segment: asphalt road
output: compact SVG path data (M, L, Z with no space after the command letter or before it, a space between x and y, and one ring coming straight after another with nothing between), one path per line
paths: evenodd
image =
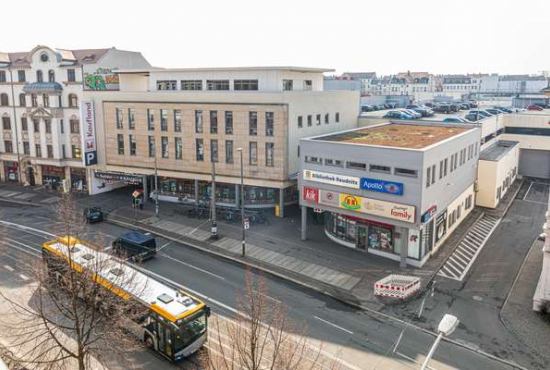
M307 325L309 338L313 342L323 342L323 351L338 357L343 369L418 369L434 340L433 336L414 328L351 308L335 300L297 285L267 275L268 296L270 300L283 302L289 311L289 315L296 323ZM143 267L153 273L180 285L201 296L212 308L215 313L229 317L233 316L236 306L235 295L244 284L245 271L243 267L202 253L181 244L174 243L158 238L157 242L161 250L156 258L145 263ZM0 256L0 271L7 264L15 271L7 271L10 279L21 280L18 272L21 266L15 263L37 257L42 243L52 237L44 233L58 234L59 228L49 207L32 207L0 202L0 221L12 223L3 230L9 253ZM465 348L444 341L440 345L430 365L434 369L512 369L514 368ZM128 230L108 223L101 223L90 226L85 238L102 238L107 246L115 237ZM146 362L149 369L170 369L175 367L149 353L138 353L133 361ZM6 271L2 271L2 282L5 278Z

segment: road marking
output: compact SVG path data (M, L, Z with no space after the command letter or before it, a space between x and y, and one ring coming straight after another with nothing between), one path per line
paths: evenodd
M9 271L12 272L15 270L10 266L8 265L4 265L4 268Z
M526 201L525 200L529 192L530 191L533 184L533 182L531 182L526 193L525 194L522 200Z
M523 199L523 201L531 203L546 205L548 204L546 203L534 201Z
M170 242L172 241L168 242L159 248L157 251L158 252L160 251L166 247L170 244L172 243Z
M24 280L26 281L30 279L26 276L22 274L18 275Z
M31 255L35 257L42 257L40 254L28 251L29 250L4 242L6 241L0 241L0 243L2 243L12 248L14 248L20 251Z
M326 324L334 327L348 333L352 335L354 334L353 332L339 326L335 324L318 317L319 316L314 316L314 318Z
M42 234L47 235L50 237L57 237L57 236L48 232L23 225L5 221L1 220L0 219L0 224L2 224L9 227L14 227L19 229L28 230L34 231ZM46 238L43 236L42 236L42 237Z
M164 253L160 253L160 255L173 261L189 267L207 274L222 280L226 280L225 278L205 270L187 263L170 256Z

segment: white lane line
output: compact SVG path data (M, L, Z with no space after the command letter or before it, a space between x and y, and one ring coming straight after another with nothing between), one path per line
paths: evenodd
M7 270L11 272L15 271L14 270L11 266L7 265L2 266Z
M186 266L202 272L222 280L225 280L225 278L205 270L187 263L172 257L164 253L160 253L160 255L175 262Z
M19 275L24 281L28 281L30 279L28 277L22 274L19 274Z
M52 234L48 232L30 227L23 225L5 221L1 220L0 219L0 224L10 227L13 227L18 229L29 230L42 234L44 234L41 236L45 238L43 235L47 235L50 237L58 237L54 234Z
M169 245L170 244L172 243L170 242L168 242L162 246L161 247L157 249L157 252L161 251L163 249Z
M41 258L41 255L37 253L31 252L28 250L24 248L18 247L14 245L7 243L4 241L0 241L0 243L4 244L12 248L14 248L22 252L32 255L32 256Z
M533 184L533 182L531 182L529 186L527 191L524 196L523 199L525 201L528 194L531 189L531 188Z
M523 201L531 203L546 205L547 205L547 203L534 201L523 199Z
M326 324L334 327L348 333L352 335L354 334L353 332L339 326L335 324L318 317L319 316L314 316L314 318Z

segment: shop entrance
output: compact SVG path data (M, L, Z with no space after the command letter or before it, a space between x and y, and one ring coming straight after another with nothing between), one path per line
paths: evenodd
M359 226L358 228L357 243L357 249L362 250L366 250L368 244L368 240L367 235L368 237L368 231L366 226Z

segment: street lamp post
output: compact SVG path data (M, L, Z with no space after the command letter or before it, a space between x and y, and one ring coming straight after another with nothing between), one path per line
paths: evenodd
M241 187L240 191L241 195L241 210L242 232L242 257L245 257L246 253L245 232L245 222L244 199L244 185L243 162L243 149L238 147L237 151L240 152L240 165Z
M155 172L154 176L155 186L155 216L157 217L159 216L159 212L158 187L158 167L157 156L157 152L156 147L154 152L155 156Z
M426 370L428 363L432 357L443 336L448 336L454 332L460 321L454 316L449 314L445 314L443 318L440 322L438 328L439 333L426 358L420 370Z
M212 164L211 173L212 178L211 179L211 233L210 239L218 239L217 223L216 216L216 199L215 166L215 162L213 157L211 163Z

